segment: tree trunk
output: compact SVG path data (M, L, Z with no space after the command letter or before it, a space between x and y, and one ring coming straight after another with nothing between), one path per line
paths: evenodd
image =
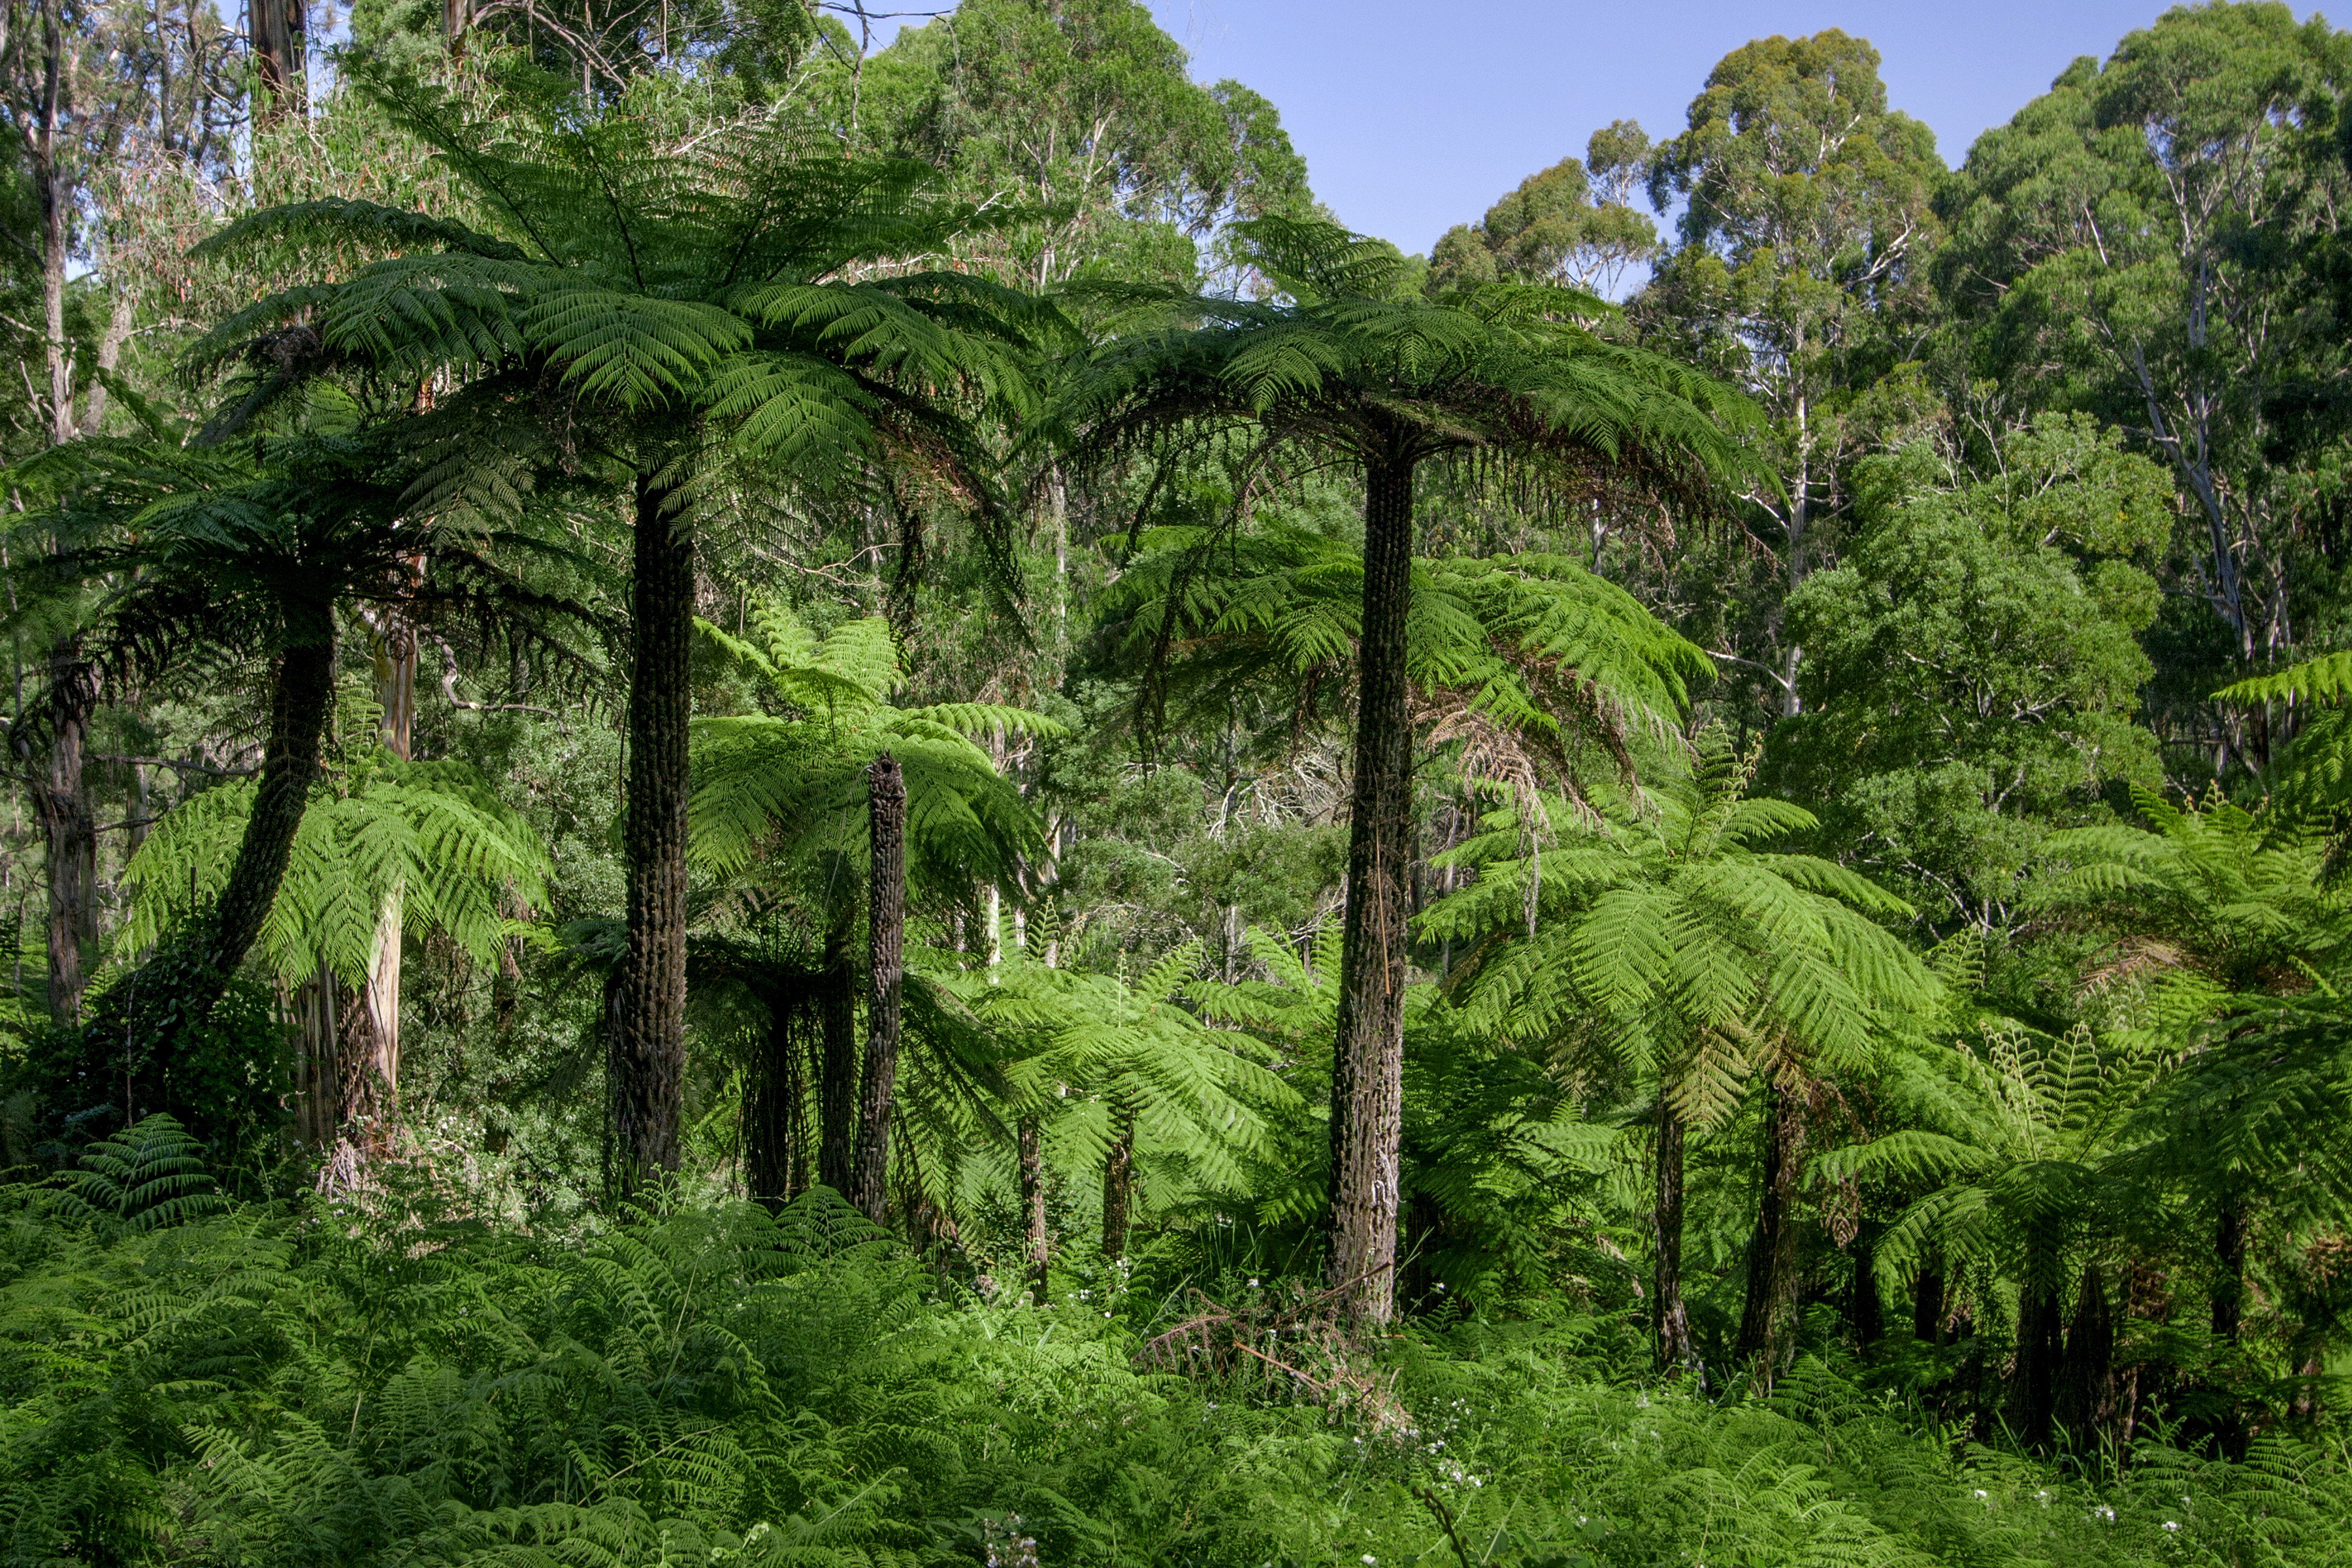
M860 1096L859 1117L851 1201L879 1224L887 1201L887 1139L900 1028L905 880L904 848L906 795L900 769L889 753L884 752L868 768L870 833L868 1041Z
M821 1062L819 1073L819 1182L845 1197L852 1192L856 1122L856 975L851 944L854 901L843 897L836 905L827 931L821 999Z
M1680 1285L1685 1197L1685 1130L1680 1118L1662 1096L1658 1108L1654 1223L1655 1246L1651 1308L1654 1344L1659 1368L1670 1371L1698 1369Z
M303 46L304 0L248 0L251 29L250 42L263 102L257 116L264 123L303 110L307 88Z
M2063 1415L2079 1451L2094 1455L2116 1433L2118 1405L2114 1353L2116 1338L2114 1321L2099 1268L2094 1263L2085 1266L2080 1280L2078 1302L2064 1350Z
M616 998L612 1058L617 1192L625 1198L648 1176L678 1169L682 1097L689 719L689 659L695 580L691 523L673 489L641 473L636 485L632 603L634 646L627 718L626 945Z
M1024 1116L1016 1125L1020 1191L1024 1217L1024 1269L1033 1304L1042 1308L1049 1302L1049 1268L1051 1253L1040 1145L1040 1129L1035 1116Z
M454 58L464 58L467 35L471 30L473 11L472 0L443 0L444 9L445 37L449 54Z
M373 939L365 999L375 1072L386 1113L396 1108L399 1074L404 889L396 886L390 890L380 909ZM381 710L380 735L384 746L402 763L410 760L413 752L417 647L415 633L403 622L394 618L376 642L373 656L375 695Z
M1105 1157L1102 1191L1102 1250L1107 1260L1124 1260L1128 1242L1133 1176L1132 1165L1135 1115L1131 1108L1123 1104L1114 1108L1115 1132Z
M58 144L60 133L68 134L72 111L68 78L67 43L59 0L47 0L37 7L41 40L32 117L21 129L28 174L40 215L44 350L48 384L47 431L52 444L67 443L77 435L73 411L74 363L65 326L65 300L76 194Z
M2217 1207L2215 1228L2215 1276L2210 1297L2211 1331L2215 1339L2234 1346L2240 1340L2244 1287L2244 1258L2246 1247L2243 1205L2236 1193L2225 1194Z
M1768 1386L1793 1357L1796 1271L1795 1184L1803 1128L1803 1100L1768 1080L1765 1087L1764 1147L1757 1226L1750 1243L1746 1296L1735 1352L1737 1360L1756 1360L1758 1382Z
M2021 1437L2028 1447L2039 1449L2047 1446L2052 1433L2063 1348L2061 1307L2055 1280L2031 1282L2021 1297L2017 1351Z
M64 1026L79 1023L88 964L96 952L96 837L85 777L86 740L98 690L95 668L84 657L78 634L59 638L51 648L48 695L50 742L44 776L35 794L47 846L47 1001L52 1020Z
M263 929L282 879L320 769L320 743L333 710L335 650L331 624L321 610L324 637L286 648L279 658L273 682L270 728L260 777L243 838L214 914L205 994L191 999L190 1016L199 1022L206 1018Z
M1941 1271L1932 1263L1923 1263L1914 1281L1913 1331L1916 1339L1930 1344L1941 1344L1946 1316L1944 1279Z
M1884 1314L1875 1267L1874 1250L1879 1237L1879 1226L1874 1222L1864 1225L1854 1241L1852 1321L1856 1348L1865 1350L1885 1336Z
M1406 621L1410 604L1413 475L1411 458L1394 453L1368 464L1361 645L1342 959L1330 1118L1329 1205L1327 1225L1327 1281L1343 1320L1372 1328L1388 1322L1393 1310L1401 1156L1402 1006L1406 975L1412 740L1407 706Z
M804 1026L811 999L804 991L787 984L761 995L768 1016L745 1110L744 1165L747 1196L774 1209L796 1195L803 1085L801 1068Z

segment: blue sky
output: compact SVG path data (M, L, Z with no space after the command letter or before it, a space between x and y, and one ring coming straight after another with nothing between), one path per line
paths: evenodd
M1450 224L1476 219L1496 196L1564 155L1581 155L1591 130L1621 117L1637 118L1655 137L1675 131L1713 63L1750 37L1840 26L1877 45L1892 103L1929 123L1948 163L1958 163L1979 132L2004 121L2080 54L2107 55L2125 33L2147 24L2166 7L2157 0L1150 0L1160 24L1192 51L1199 79L1236 78L1272 99L1307 162L1315 189L1345 224L1423 252ZM914 8L921 0L869 0L876 9Z

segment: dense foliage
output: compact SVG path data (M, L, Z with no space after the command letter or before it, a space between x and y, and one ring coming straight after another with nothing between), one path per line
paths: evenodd
M1617 119L1415 255L1335 223L1270 102L1236 81L1207 85L1136 0L971 0L877 48L868 11L787 1L362 3L331 51L292 0L24 0L0 30L8 144L0 340L25 393L2 417L12 816L0 843L0 1552L5 1563L2333 1563L2352 1507L2352 586L2345 576L2352 37L2266 2L2182 6L2084 60L1950 166L1853 36L1755 39L1724 57L1666 136Z

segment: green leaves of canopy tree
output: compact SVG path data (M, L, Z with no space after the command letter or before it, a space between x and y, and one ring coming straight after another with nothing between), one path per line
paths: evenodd
M1190 79L1185 53L1136 0L969 0L950 17L903 31L888 48L864 65L859 123L848 129L853 143L928 162L967 198L1026 203L1023 216L966 247L1004 278L1043 290L1084 274L1192 283L1202 260L1197 246L1232 219L1276 213L1297 216L1309 205L1306 171L1269 101L1234 80L1204 86Z
M250 342L282 345L287 378L336 373L397 388L441 376L457 384L442 409L475 426L467 459L500 469L586 466L634 506L628 812L628 942L614 1012L623 1184L677 1164L685 984L685 862L695 504L729 468L783 478L803 495L860 483L872 463L912 463L987 509L986 462L965 417L1019 405L1021 324L1043 319L1021 299L956 270L914 270L902 259L940 254L971 224L969 212L929 194L929 172L910 163L851 161L809 147L772 117L700 124L653 80L612 110L582 104L516 72L481 110L360 60L352 79L440 158L489 219L487 229L358 203L314 203L253 215L208 243L217 251L268 237L338 241L381 256L346 276L303 285L258 302L215 330L206 352L224 355Z
M1936 932L2007 933L2018 924L2024 879L2051 828L2105 816L2100 793L2113 783L2151 785L2158 774L2151 736L2132 721L2152 667L2136 638L2156 618L2158 587L2151 573L2168 549L2172 525L2170 484L2162 470L2083 416L2047 416L2004 441L1994 477L1969 481L1921 446L1863 461L1856 482L1858 536L1836 569L1813 576L1788 602L1788 626L1811 653L1799 683L1806 711L1773 730L1770 775L1782 791L1819 810L1827 843L1916 901Z
M2227 658L2245 661L2295 637L2297 528L2316 499L2274 464L2283 391L2334 362L2340 332L2329 311L2280 310L2300 247L2336 226L2347 179L2331 135L2347 66L2342 40L2319 16L2299 24L2284 4L2225 4L2173 8L2150 27L2127 36L2105 65L2081 58L2005 126L1980 137L1942 202L1953 238L1937 268L1944 290L1966 327L1975 373L1997 379L2012 405L2086 408L2124 427L2172 467L2200 525L2188 549L2186 579L2224 628Z
M1687 199L1675 245L1636 304L1634 315L1654 344L1748 389L1767 411L1759 454L1779 485L1752 484L1745 499L1768 521L1763 545L1778 557L1783 592L1801 586L1822 547L1814 531L1842 505L1842 468L1852 445L1845 415L1853 396L1906 358L1933 304L1924 265L1938 234L1928 196L1944 171L1927 126L1887 106L1874 47L1831 28L1807 37L1757 39L1722 58L1688 110L1686 130L1658 146L1648 173L1654 204L1678 194ZM1801 644L1781 626L1777 592L1769 589L1741 635L1774 682L1781 712L1796 712Z
M1362 471L1365 487L1364 560L1345 948L1332 1104L1332 1179L1327 1271L1349 1317L1377 1323L1391 1315L1395 1253L1401 1059L1412 822L1408 652L1415 473L1423 462L1450 463L1523 479L1531 498L1562 500L1623 487L1697 495L1738 465L1726 422L1744 418L1744 404L1670 361L1601 341L1588 324L1606 309L1589 296L1541 286L1489 284L1427 300L1408 297L1409 271L1393 249L1328 225L1267 217L1234 226L1241 250L1276 294L1257 300L1133 288L1098 293L1132 306L1136 319L1097 352L1061 413L1074 437L1101 452L1162 450L1217 431L1270 448L1301 447Z

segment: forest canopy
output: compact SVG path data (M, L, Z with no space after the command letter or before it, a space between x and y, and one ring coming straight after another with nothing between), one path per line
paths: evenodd
M2352 35L2266 0L2168 9L1958 150L1891 100L1872 44L1834 29L1727 52L1669 127L1593 114L1509 191L1471 191L1423 255L1339 224L1265 96L1207 81L1139 0L970 0L880 38L866 7L793 0L18 0L0 26L7 165L0 250L6 743L0 989L0 1562L53 1563L1895 1564L2352 1563L2352 600L2345 473L2352 470Z

